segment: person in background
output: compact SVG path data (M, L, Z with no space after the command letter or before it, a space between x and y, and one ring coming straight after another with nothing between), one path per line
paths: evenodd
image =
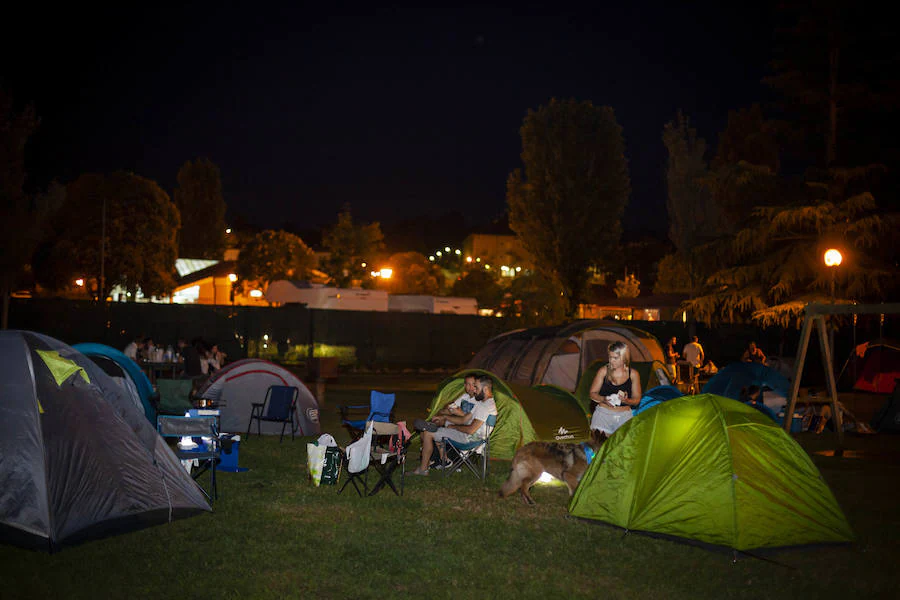
M143 360L148 361L154 361L154 354L156 347L151 337L148 337L143 340L140 350L139 348L139 355Z
M225 362L226 356L219 348L217 344L213 343L210 349L207 361L208 363L208 370L210 374L222 368Z
M671 377L673 383L677 381L677 376L676 363L680 356L676 349L677 345L677 339L674 335L666 345L664 351L665 355L666 365Z
M193 345L189 344L183 339L179 339L177 344L179 352L183 360L184 368L183 376L188 378L197 377L203 374L201 364L200 357L196 349Z
M468 411L463 408L463 402L467 402L474 405L476 389L476 374L467 374L464 378L464 392L457 398L443 407L429 422L422 419L416 419L414 422L414 428L419 431L427 430L433 432L437 431L438 428L446 424L449 416L458 417L470 417L471 406Z
M138 359L138 351L139 345L142 341L142 337L135 337L125 348L123 352L127 357L135 361L139 360Z
M755 342L751 341L741 358L741 362L748 362L764 364L766 360L766 356L761 349L758 348Z
M705 357L703 347L699 342L697 336L692 336L690 342L684 346L682 353L684 360L691 364L694 368L698 369L702 367L705 361Z

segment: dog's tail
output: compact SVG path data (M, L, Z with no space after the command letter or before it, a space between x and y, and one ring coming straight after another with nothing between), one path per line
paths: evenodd
M499 498L505 498L516 492L521 486L524 480L525 474L520 472L524 466L518 459L519 458L515 456L511 466L511 470L508 478L501 487L499 493Z

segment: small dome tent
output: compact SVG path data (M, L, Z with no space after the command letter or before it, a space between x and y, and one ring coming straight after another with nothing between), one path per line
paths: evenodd
M152 399L155 394L152 384L146 375L134 361L118 350L107 345L96 343L81 343L73 346L73 348L88 357L126 390L130 396L138 402L149 422L156 427L156 412Z
M748 405L715 395L707 394L671 399L631 419L605 442L583 477L568 507L573 516L601 521L629 530L676 536L741 551L815 543L837 543L853 541L852 531L829 488L804 450L773 421Z
M633 365L641 375L643 389L670 383L665 375L663 350L655 337L639 329L613 321L597 320L581 320L572 323L551 327L514 330L492 338L469 362L468 368L483 369L491 372L510 384L531 386L541 384L554 385L573 393L589 366L597 361L606 362L608 344L622 340L629 348Z
M713 394L737 400L739 400L742 388L755 385L762 389L767 388L785 398L789 396L791 387L790 381L776 370L759 363L737 362L725 366L709 379L702 389L702 393Z
M502 459L511 459L518 448L532 441L552 441L581 442L590 437L589 422L574 396L570 393L555 387L510 385L488 371L473 369L465 369L448 378L439 385L429 411L429 418L437 413L443 406L459 397L464 391L464 379L467 374L488 375L493 379L493 392L498 411L497 424L491 436L491 457Z
M299 391L296 412L300 436L319 435L320 429L317 401L308 388L292 373L283 367L262 359L242 359L229 364L213 374L196 393L196 397L220 402L221 407L220 426L222 431L233 432L246 431L251 413L251 404L255 402L263 402L269 387L273 385L297 387ZM260 422L261 433L272 435L280 435L284 426L280 423Z
M0 331L0 542L51 552L67 545L151 526L211 510L201 491L135 403L105 372L87 357L59 341L37 333L21 331Z

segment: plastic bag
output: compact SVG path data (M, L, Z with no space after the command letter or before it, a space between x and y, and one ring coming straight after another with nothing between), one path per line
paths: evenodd
M327 447L318 445L314 443L307 443L307 464L310 478L316 487L320 485Z

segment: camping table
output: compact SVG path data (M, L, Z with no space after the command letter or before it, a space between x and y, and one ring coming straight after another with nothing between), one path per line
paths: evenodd
M142 369L147 374L151 384L155 384L156 379L168 373L168 378L176 378L184 371L184 364L181 362L174 362L170 361L162 362L157 362L141 361L139 364Z

